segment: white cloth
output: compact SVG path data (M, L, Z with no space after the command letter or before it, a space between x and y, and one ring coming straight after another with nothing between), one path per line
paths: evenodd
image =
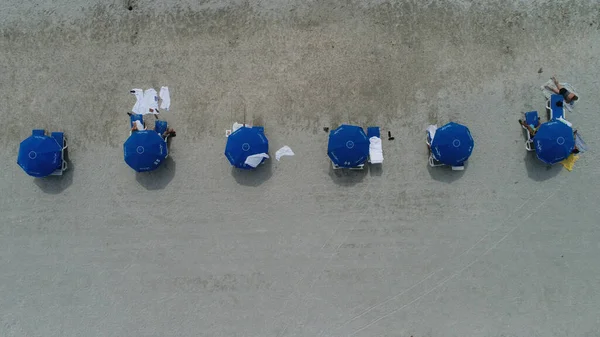
M160 88L160 90L159 95L162 101L160 107L161 109L165 109L168 111L170 107L170 95L168 87L164 86Z
M294 156L294 152L292 150L289 146L283 146L283 147L276 151L276 160L279 161L282 156Z
M135 124L136 124L138 130L140 131L145 130L145 128L143 124L138 120L135 120Z
M245 164L255 168L262 162L263 158L269 158L268 154L264 153L259 153L261 154L257 154L248 156L246 160L245 159Z
M382 142L380 138L378 137L372 137L368 140L370 141L369 152L370 162L374 164L382 163L384 158L383 157L382 146Z
M142 107L143 99L144 94L142 89L133 89L129 92L132 94L136 97L136 102L134 105L132 109L132 112L137 114L141 114L141 113L137 111L141 111Z
M437 125L429 125L426 130L429 134L430 140L433 141L437 128L438 128Z
M158 98L156 90L151 88L144 91L141 89L133 89L130 91L136 98L136 102L133 107L132 110L133 113L143 115L152 113L153 114L158 114ZM151 108L154 111L150 111Z

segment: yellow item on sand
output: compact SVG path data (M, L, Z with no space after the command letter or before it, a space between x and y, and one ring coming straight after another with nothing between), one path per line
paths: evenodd
M572 171L573 168L575 163L579 158L579 156L574 154L571 154L568 158L560 162L568 171Z

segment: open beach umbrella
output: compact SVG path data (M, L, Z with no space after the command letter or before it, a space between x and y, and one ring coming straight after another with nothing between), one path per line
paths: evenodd
M224 154L228 159L232 166L242 169L251 169L256 168L246 164L246 161L249 156L264 154L268 154L268 140L265 135L263 127L244 127L239 128L228 136ZM265 160L267 158L263 158L261 162Z
M55 139L44 135L32 135L20 143L17 163L28 175L36 177L44 177L49 175L62 165L61 154L62 148Z
M129 137L123 145L124 151L124 159L127 164L136 171L139 172L151 171L157 168L164 160L168 154L167 144L159 134L153 130L145 130L141 131L134 131Z
M327 154L335 165L345 168L351 168L363 164L367 159L369 152L369 148L370 142L362 128L358 126L348 125L340 125L337 129L330 131Z
M575 141L572 128L563 122L557 120L553 120L540 125L533 139L538 159L548 164L554 164L567 158L571 153L575 145Z
M455 166L462 166L468 159L472 152L474 146L474 142L469 130L466 126L454 122L450 122L436 130L434 138L431 144L431 150L435 159L446 165Z

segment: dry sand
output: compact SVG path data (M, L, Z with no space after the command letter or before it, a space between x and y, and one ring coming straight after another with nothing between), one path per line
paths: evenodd
M0 13L0 118L4 130L0 135L0 190L0 336L321 336L600 336L600 239L598 201L598 111L600 35L600 5L596 1L518 0L472 1L428 0L384 1L164 1L56 0L38 4L33 1L5 0ZM572 172L539 164L524 148L524 135L517 122L521 111L543 110L544 99L538 87L553 74L575 85L582 97L576 111L568 116L593 150L583 155ZM157 172L136 175L122 160L122 144L128 133L126 113L135 102L128 91L134 87L159 89L162 84L171 88L172 110L162 115L179 133L171 145L170 160ZM382 169L358 173L333 174L326 156L327 134L321 129L346 122L392 130L395 141L384 141L385 161ZM264 125L273 151L287 144L297 153L251 173L232 171L223 154L226 130L245 113L248 122ZM70 170L61 179L31 179L15 163L19 143L35 127L64 131L69 139ZM428 168L424 129L430 123L443 124L451 120L469 125L477 145L465 172Z

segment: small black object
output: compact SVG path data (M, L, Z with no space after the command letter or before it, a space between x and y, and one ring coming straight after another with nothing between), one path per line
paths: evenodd
M395 138L391 136L391 131L388 131L388 140L391 141L395 139Z
M322 129L326 132L330 131L329 130L329 127L325 127Z
M132 116L132 113L131 112L127 112L127 115Z
M130 6L128 8L129 11L133 10L133 8L134 7Z

